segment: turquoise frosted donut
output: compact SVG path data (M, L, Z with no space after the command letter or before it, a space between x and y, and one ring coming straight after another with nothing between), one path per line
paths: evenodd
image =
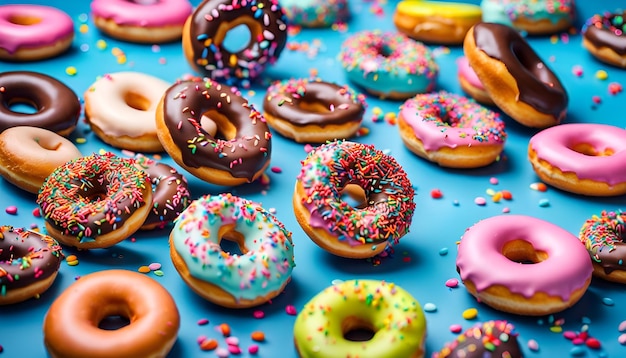
M439 69L430 50L420 42L416 41L401 33L397 32L361 31L346 39L342 45L339 60L346 71L349 79L363 88L370 93L384 98L399 99L406 99L418 93L431 92L434 88L438 77Z
M252 307L264 303L278 295L290 280L292 270L295 265L293 257L293 247L291 235L277 219L258 204L229 194L207 195L191 203L176 220L170 235L170 252L174 265L185 282L202 297L225 307L238 308ZM239 247L241 254L227 252L219 245L224 238L235 242Z
M348 0L281 0L280 3L290 24L299 25L306 27L327 27L340 22L346 22L350 16L350 10L348 4Z

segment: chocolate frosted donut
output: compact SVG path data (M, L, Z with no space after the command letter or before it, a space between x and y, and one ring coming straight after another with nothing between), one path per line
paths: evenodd
M157 133L162 144L175 162L197 177L210 183L221 185L237 185L253 181L258 178L269 165L271 149L271 134L264 117L238 91L209 79L194 79L176 83L168 89L161 100L157 109Z
M294 79L283 81L278 81L269 86L263 105L265 117L270 125L281 134L298 142L315 142L320 143L328 140L349 138L358 130L365 111L365 98L347 86L342 86L332 83L319 80Z
M626 23L624 20L626 17L626 11L621 12L597 14L588 19L585 23L582 30L583 38L583 46L599 59L610 64L621 67L626 68L626 34L623 32L626 31Z
M276 61L286 44L287 36L287 19L277 0L253 0L243 1L221 0L204 0L186 21L183 31L183 49L187 60L194 69L216 80L232 84L240 80L251 80L258 77L268 64L272 64ZM245 46L235 51L223 45L228 32L239 25L245 25L249 31L250 39Z
M440 351L433 354L432 358L449 358L458 357L473 358L498 357L521 358L523 355L513 325L503 320L494 320L475 325L458 336L456 340L445 345Z
M0 132L12 127L25 125L47 129L65 136L72 132L75 127L79 117L81 108L78 97L69 87L57 80L44 74L27 71L0 72ZM15 112L10 109L10 105L22 103L33 106L37 112L31 114Z
M464 49L470 65L497 106L514 119L522 124L531 127L543 128L560 123L566 115L568 100L567 92L557 77L540 58L519 32L508 26L494 23L479 23L473 27L465 38Z

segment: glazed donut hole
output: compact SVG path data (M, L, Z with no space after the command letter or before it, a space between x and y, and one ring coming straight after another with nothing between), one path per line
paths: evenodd
M126 104L127 105L132 108L141 111L147 111L150 109L152 102L147 98L141 94L133 91L129 91L123 94L123 99Z
M344 188L339 191L341 201L356 209L362 209L368 206L369 199L366 194L365 189L360 186L360 185L352 183L348 183Z
M374 322L372 322L361 317L349 316L350 317L345 317L341 323L342 335L345 340L353 342L366 342L371 340L375 336L377 331L375 328Z
M502 255L511 261L523 264L536 264L548 259L548 254L544 251L536 250L530 242L521 239L517 239L505 243L502 249Z
M608 156L615 154L615 151L611 148L608 147L600 150L600 149L588 143L577 143L567 147L571 150L578 153L583 155L595 157Z
M25 14L13 14L8 17L7 21L10 23L17 25L26 26L30 26L35 25L41 23L42 19L40 17L24 15Z

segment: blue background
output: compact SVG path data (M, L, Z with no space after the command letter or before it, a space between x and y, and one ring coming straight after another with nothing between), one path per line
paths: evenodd
M505 116L509 136L501 161L482 169L468 170L444 169L418 158L403 146L396 126L372 120L374 110L380 108L384 113L397 112L402 102L367 97L368 107L363 124L371 132L354 140L371 144L390 153L406 170L416 190L416 209L410 233L402 239L392 255L379 261L342 259L334 256L315 246L296 223L291 204L293 185L305 154L304 145L274 135L271 167L282 169L280 173L268 170L270 185L255 183L232 188L213 186L187 174L193 198L228 191L261 203L267 208L275 209L277 216L293 234L296 264L292 281L281 295L270 303L254 309L236 310L221 308L205 301L191 291L180 278L170 262L167 242L168 230L142 232L111 248L83 252L67 249L66 254L77 254L79 266L61 265L60 275L52 287L40 298L0 308L0 341L6 357L39 357L45 355L41 328L44 315L51 302L79 276L106 269L121 268L136 271L140 266L160 262L164 276L149 275L162 284L175 298L181 314L181 329L170 357L213 357L215 352L202 352L195 340L202 335L218 339L222 348L227 346L215 328L222 323L229 324L245 350L251 342L250 333L258 329L265 332L267 340L260 344L259 357L294 357L292 328L295 317L286 314L285 307L292 304L299 310L309 299L336 280L367 278L391 281L408 290L422 304L435 303L437 312L426 313L428 328L426 347L428 356L456 336L448 330L451 324L459 324L466 328L479 321L505 319L515 323L525 354L530 357L567 356L575 345L550 329L556 323L566 330L578 331L588 321L590 335L600 339L602 350L581 349L588 356L626 357L626 348L618 343L618 326L626 317L620 303L626 298L624 286L595 279L584 296L573 308L549 317L523 317L499 312L477 302L462 286L450 289L444 285L446 280L459 277L455 269L456 243L467 228L481 219L501 214L506 207L514 214L525 214L547 220L576 235L585 220L599 211L624 209L624 197L594 198L570 194L551 188L546 192L533 191L529 186L538 180L527 159L527 140L537 131L522 126ZM0 71L25 70L44 72L65 82L81 97L96 77L111 72L132 70L147 73L171 82L192 71L184 58L180 43L163 44L158 47L120 42L106 37L96 29L89 18L89 1L41 1L37 2L58 7L69 13L78 26L84 23L88 28L85 33L78 32L69 52L56 58L32 63L0 63ZM623 113L624 94L610 95L607 88L610 82L626 83L626 71L597 62L582 48L580 35L573 34L565 38L538 37L529 40L534 49L551 66L568 90L570 101L566 123L583 122L605 123L623 127L626 123ZM308 77L313 69L324 80L346 83L346 78L336 58L343 40L355 31L367 29L395 30L392 17L396 2L380 3L380 11L375 11L378 2L352 0L351 5L354 14L345 31L313 29L290 35L289 43L301 45L299 50L285 50L277 63L266 71L264 82L244 91L244 95L259 109L269 80ZM0 224L43 227L43 220L32 215L36 197L0 179ZM463 53L461 47L434 47L441 70L437 88L461 94L456 75L455 59ZM104 149L123 154L98 140L82 120L70 139L86 138L86 143L76 145L85 154ZM593 13L616 9L615 1L579 1L576 29ZM488 198L487 189L512 191L513 200L494 203ZM473 307L478 308L478 317L470 321L462 319L462 311ZM127 62L120 65L112 52L117 47L126 54ZM532 353L526 346L531 338L538 342L540 350ZM436 188L442 191L443 199L431 199L430 191ZM606 70L609 79L600 81L594 74L599 70ZM5 213L4 206L18 206L17 216ZM572 74L572 67L581 65L585 74L579 77ZM487 197L487 205L479 206L473 203L477 196ZM66 75L67 66L74 66L78 72L74 76ZM106 40L107 49L97 49L96 41ZM252 314L258 310L265 312L265 318L257 319ZM600 96L602 103L594 106L591 96ZM603 304L605 297L614 300L614 306ZM199 327L197 321L204 318L211 322ZM489 184L492 177L499 179L499 185ZM550 206L540 207L540 201L548 201ZM448 249L448 255L439 255L442 249ZM164 162L174 163L163 153Z

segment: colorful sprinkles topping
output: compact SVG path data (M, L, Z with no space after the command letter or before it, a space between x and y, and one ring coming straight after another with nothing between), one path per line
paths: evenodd
M617 211L602 211L600 215L594 215L583 224L579 234L580 239L588 250L592 259L597 263L603 266L607 274L616 269L625 270L624 261L626 257L622 254L625 247L624 239L626 238L626 214L619 210Z
M505 358L521 357L522 353L517 338L518 334L514 330L514 326L506 321L502 320L492 320L481 324L477 324L467 330L461 334L452 342L446 344L444 348L438 352L433 354L432 358L463 357L500 357Z

